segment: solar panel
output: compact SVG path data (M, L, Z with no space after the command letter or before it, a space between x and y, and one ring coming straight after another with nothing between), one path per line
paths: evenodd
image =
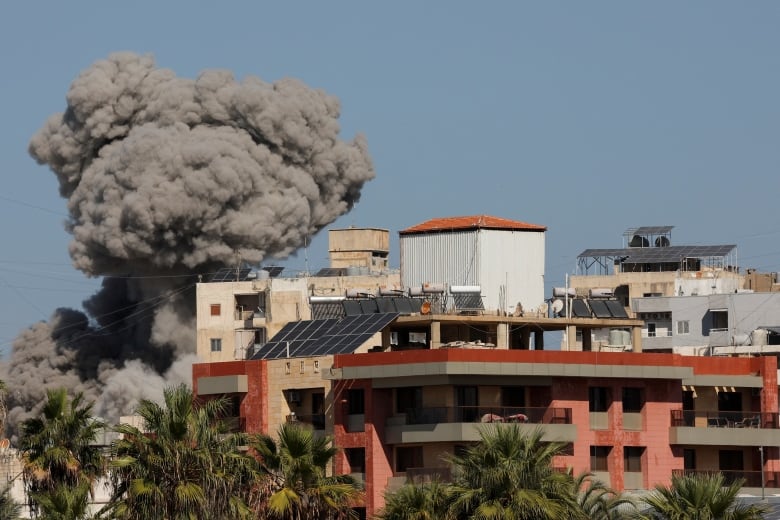
M403 314L408 315L414 312L409 298L393 298L393 302L395 305L396 309L399 314Z
M588 302L593 313L597 318L611 318L612 315L606 304L605 300L590 299Z
M606 304L609 310L613 317L618 318L629 318L625 308L620 301L616 300L607 300Z
M420 313L423 300L418 299L414 298L405 298L411 308L413 314L414 313Z
M210 282L245 281L248 275L251 271L251 268L242 268L238 269L234 268L221 268L210 277Z
M269 273L269 277L274 278L279 276L284 269L284 267L282 266L266 266L261 268Z
M610 257L619 258L626 257L625 262L630 263L642 264L649 263L668 263L679 262L686 258L724 257L732 253L737 245L716 245L712 246L679 246L609 249L588 249L579 254L577 258L589 258Z
M484 307L481 294L477 293L456 293L451 295L456 309L463 310L484 310Z
M377 304L379 314L380 313L396 313L396 308L393 302L393 298L388 298L380 297L375 300Z
M571 315L575 317L588 318L592 317L591 313L586 304L584 300L580 299L575 299L571 301L572 309Z
M375 313L379 312L378 311L378 306L377 302L373 299L368 299L364 300L361 300L360 303L363 314Z
M363 312L360 301L356 300L346 300L342 302L344 310L345 316L352 316L359 315L363 314Z
M632 234L639 235L651 235L664 234L670 232L675 226L643 226L634 230Z
M313 320L332 318L340 318L344 316L344 311L341 300L337 302L316 302L310 304L312 317Z
M289 349L290 356L294 356L296 352L301 350L309 342L315 341L327 332L333 326L340 320L334 319L325 319L321 320L309 320L293 322L286 324L269 342L262 346L258 352L251 359L270 359L274 358L285 357Z
M314 275L317 277L327 277L346 276L346 268L322 268Z

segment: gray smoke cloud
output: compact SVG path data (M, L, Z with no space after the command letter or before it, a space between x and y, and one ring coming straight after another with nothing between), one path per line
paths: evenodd
M165 381L190 377L180 366L195 352L193 276L243 261L256 264L267 258L283 258L303 246L305 240L349 210L358 201L363 184L375 176L363 136L348 142L340 140L338 99L290 78L271 83L252 77L237 82L229 71L205 71L196 79L179 78L170 70L157 68L152 57L118 52L83 71L68 89L66 112L53 115L30 141L30 155L55 173L70 214L65 226L73 237L69 249L74 265L89 276L105 276L101 290L84 304L85 312L59 308L48 322L33 325L16 339L5 377L11 395L9 422L13 424L35 412L47 388L66 386L98 401L96 411L110 419L124 412L148 389L156 393Z

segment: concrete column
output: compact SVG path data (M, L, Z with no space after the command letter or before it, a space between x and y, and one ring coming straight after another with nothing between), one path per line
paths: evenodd
M632 352L642 352L642 326L632 326Z
M496 346L497 349L509 349L509 345L508 330L509 328L507 323L500 323L497 325Z
M581 350L576 344L576 325L567 325L565 333L567 334L568 342L568 351Z
M436 349L441 348L441 342L440 321L432 321L430 328L430 349Z

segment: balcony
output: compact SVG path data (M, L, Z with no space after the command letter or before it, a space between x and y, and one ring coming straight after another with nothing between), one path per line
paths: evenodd
M246 417L236 417L232 416L230 417L224 417L222 420L227 432L230 433L238 433L246 431Z
M684 470L673 470L673 476L706 475L717 473L722 474L727 485L744 478L743 489L748 487L753 488L762 488L762 472L763 474L763 486L769 488L780 488L780 472L770 471L721 470L696 470L686 469Z
M570 408L542 407L491 407L457 406L455 407L429 407L409 409L406 414L388 419L386 427L386 443L393 444L435 442L461 442L476 441L480 440L478 425L496 423L514 423L530 430L541 427L543 431L543 439L548 441L563 442L573 442L576 438L576 427L572 423L572 413Z
M422 468L407 468L406 471L407 483L420 484L434 481L443 482L452 482L452 472L450 467L424 467Z
M286 415L286 422L289 424L296 424L310 427L315 430L325 430L325 414L311 414L307 415L295 414Z
M670 444L677 445L743 446L760 446L780 444L780 432L777 413L676 410L671 410Z

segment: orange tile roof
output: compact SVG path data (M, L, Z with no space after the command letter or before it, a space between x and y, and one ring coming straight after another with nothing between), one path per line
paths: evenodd
M546 231L546 226L533 224L496 217L484 215L478 215L474 216L467 216L440 218L432 219L401 231L400 234L406 234L423 233L437 231L448 231L474 229L494 229L528 231Z

